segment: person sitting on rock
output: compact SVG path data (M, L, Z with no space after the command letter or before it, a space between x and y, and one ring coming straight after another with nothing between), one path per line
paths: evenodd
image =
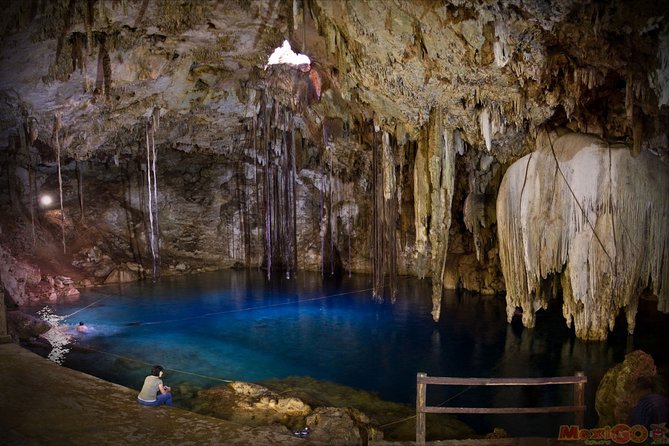
M641 425L652 431L651 425L655 425L669 422L669 399L662 395L656 392L656 383L650 377L640 377L636 383L635 390L640 397L629 418L630 425Z
M164 372L164 368L159 365L152 366L151 374L146 377L142 388L137 398L140 404L148 406L156 406L164 404L169 406L173 406L171 388L164 385L162 379Z

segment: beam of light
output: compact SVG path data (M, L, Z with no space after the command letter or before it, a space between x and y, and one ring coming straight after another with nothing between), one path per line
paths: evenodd
M271 54L265 67L266 68L271 65L284 64L299 67L307 65L310 65L311 62L309 57L303 54L299 54L292 51L289 41L284 39L282 46L275 49L273 53Z
M47 194L40 196L40 203L44 206L48 206L52 204L53 202L53 198L49 195L45 195Z

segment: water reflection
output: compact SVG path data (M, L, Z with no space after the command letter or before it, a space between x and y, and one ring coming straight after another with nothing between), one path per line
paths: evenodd
M668 361L659 337L667 333L668 321L649 312L644 323L637 323L637 335L630 337L619 327L608 342L582 342L565 326L559 303L538 314L535 329L525 329L516 321L507 325L504 298L445 293L439 323L431 321L431 288L428 282L405 278L399 282L396 302L375 303L371 298L370 277L357 275L322 281L320 274L302 273L291 281L280 278L268 283L260 271L228 271L180 278L166 278L157 284L135 284L84 291L80 303L53 308L60 315L77 312L76 321L82 318L99 329L97 335L77 340L64 365L131 387L138 387L146 372L146 364L159 363L170 369L169 384L208 387L222 384L221 379L255 381L292 376L309 376L379 393L383 399L414 405L416 372L424 372L432 376L539 377L570 375L583 370L588 377L586 426L595 426L594 391L604 372L634 348L641 348L657 357L655 362ZM467 406L521 406L571 404L571 390L558 385L551 389L521 388L445 388L430 386L427 403ZM555 436L561 415L526 417L491 417L471 416L466 421L487 432L500 425L515 435L520 427L539 435Z

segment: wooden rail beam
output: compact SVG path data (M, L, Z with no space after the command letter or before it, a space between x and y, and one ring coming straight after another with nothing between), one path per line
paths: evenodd
M417 375L416 414L416 445L424 446L426 439L426 413L505 414L552 413L575 413L576 425L582 425L586 409L585 400L585 386L587 379L583 372L578 372L573 376L538 378L468 378L446 377L428 377L426 373L420 371ZM528 386L561 385L569 384L574 386L574 404L570 406L509 407L494 408L478 407L445 407L427 406L426 400L427 384L434 385L487 386Z

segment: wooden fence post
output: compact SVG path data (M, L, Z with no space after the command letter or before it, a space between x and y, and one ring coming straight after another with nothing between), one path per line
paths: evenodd
M574 384L574 406L585 406L585 382L579 382ZM583 427L585 413L581 410L575 411L575 422L579 427ZM585 376L583 371L579 371L574 374L579 377Z
M427 376L425 372L419 372L417 375L417 384L416 407L416 444L419 446L424 446L426 441L426 416L424 410L426 403L426 384L420 381L420 378L423 378Z

